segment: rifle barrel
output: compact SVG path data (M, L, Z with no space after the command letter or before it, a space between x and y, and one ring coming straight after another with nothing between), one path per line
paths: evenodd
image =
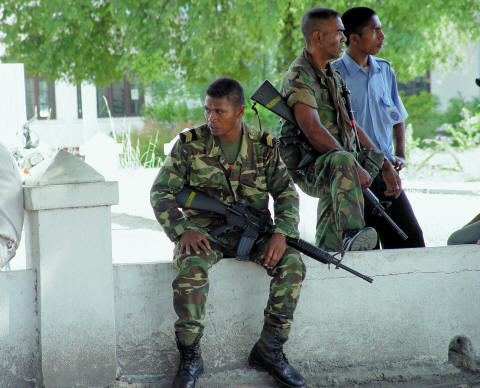
M287 238L287 244L295 249L324 264L331 264L348 272L370 283L374 282L372 278L362 274L355 270L344 265L337 259L327 252L311 244L304 240L300 239L297 240L292 238Z
M408 239L408 235L392 220L383 207L376 196L375 196L371 190L367 188L363 190L363 194L365 199L374 207L389 224L399 235L403 240Z

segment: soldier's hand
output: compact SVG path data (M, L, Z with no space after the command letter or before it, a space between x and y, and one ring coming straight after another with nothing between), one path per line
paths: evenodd
M401 184L401 180L398 174L394 169L390 162L386 161L382 169L382 175L386 185L386 189L384 193L387 196L393 196L397 199L400 194L402 189Z
M369 173L364 169L360 166L358 166L358 173L360 184L362 189L368 188L371 184L372 183L372 179Z
M202 252L207 255L211 249L209 241L206 236L197 231L191 230L187 230L181 235L180 242L180 254L187 253L185 254L189 255L193 252L198 255Z
M264 251L261 257L265 259L263 265L269 269L273 269L283 255L286 249L286 239L284 235L276 233L272 235L268 242L266 243Z
M399 156L395 156L394 166L393 164L394 169L398 172L402 170L405 166L406 163L405 158Z

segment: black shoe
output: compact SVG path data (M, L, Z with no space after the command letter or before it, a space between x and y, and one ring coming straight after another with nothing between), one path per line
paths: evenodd
M286 341L286 339L281 339L276 329L273 329L271 338L267 339L262 338L256 343L252 349L248 359L250 366L265 370L272 375L281 387L290 388L302 388L306 386L303 376L294 368L290 365L283 352L283 345Z
M172 385L172 388L194 388L195 386L196 380L204 371L203 361L200 349L200 342L201 334L195 340L193 344L188 346L181 344L177 337L177 344L180 354L180 361L176 376Z
M366 228L353 230L344 231L342 236L343 244L343 251L360 251L371 250L375 248L377 244L378 237L377 233L375 229L371 227L364 227Z

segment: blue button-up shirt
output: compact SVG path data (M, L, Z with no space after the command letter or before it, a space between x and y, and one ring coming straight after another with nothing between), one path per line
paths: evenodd
M398 93L396 79L390 65L386 60L370 56L368 58L369 68L368 72L360 66L345 52L341 58L333 62L333 67L339 71L351 93L350 97L353 112L356 121L388 159L393 160L393 125L405 121L408 115Z

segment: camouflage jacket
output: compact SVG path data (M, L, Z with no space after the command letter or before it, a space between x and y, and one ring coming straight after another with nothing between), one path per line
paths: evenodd
M345 105L345 101L341 94L344 82L337 71L333 69L329 62L324 70L319 68L313 60L310 54L304 49L300 55L293 61L283 78L281 92L287 100L288 106L293 107L298 101L317 109L321 123L337 140L349 152L355 151L355 142L353 132ZM282 136L292 136L297 135L297 131L290 123L283 123L282 130Z
M188 229L196 230L208 235L208 228L219 225L222 221L213 213L179 209L174 196L187 184L198 189L228 205L242 197L257 209L268 210L269 193L274 198L275 227L274 232L298 238L298 194L285 166L281 160L273 137L243 124L242 141L240 151L232 168L228 180L225 173L229 168L218 141L210 132L207 126L203 125L183 133L164 162L152 186L150 197L155 216L168 236L173 241L178 241L182 233Z

